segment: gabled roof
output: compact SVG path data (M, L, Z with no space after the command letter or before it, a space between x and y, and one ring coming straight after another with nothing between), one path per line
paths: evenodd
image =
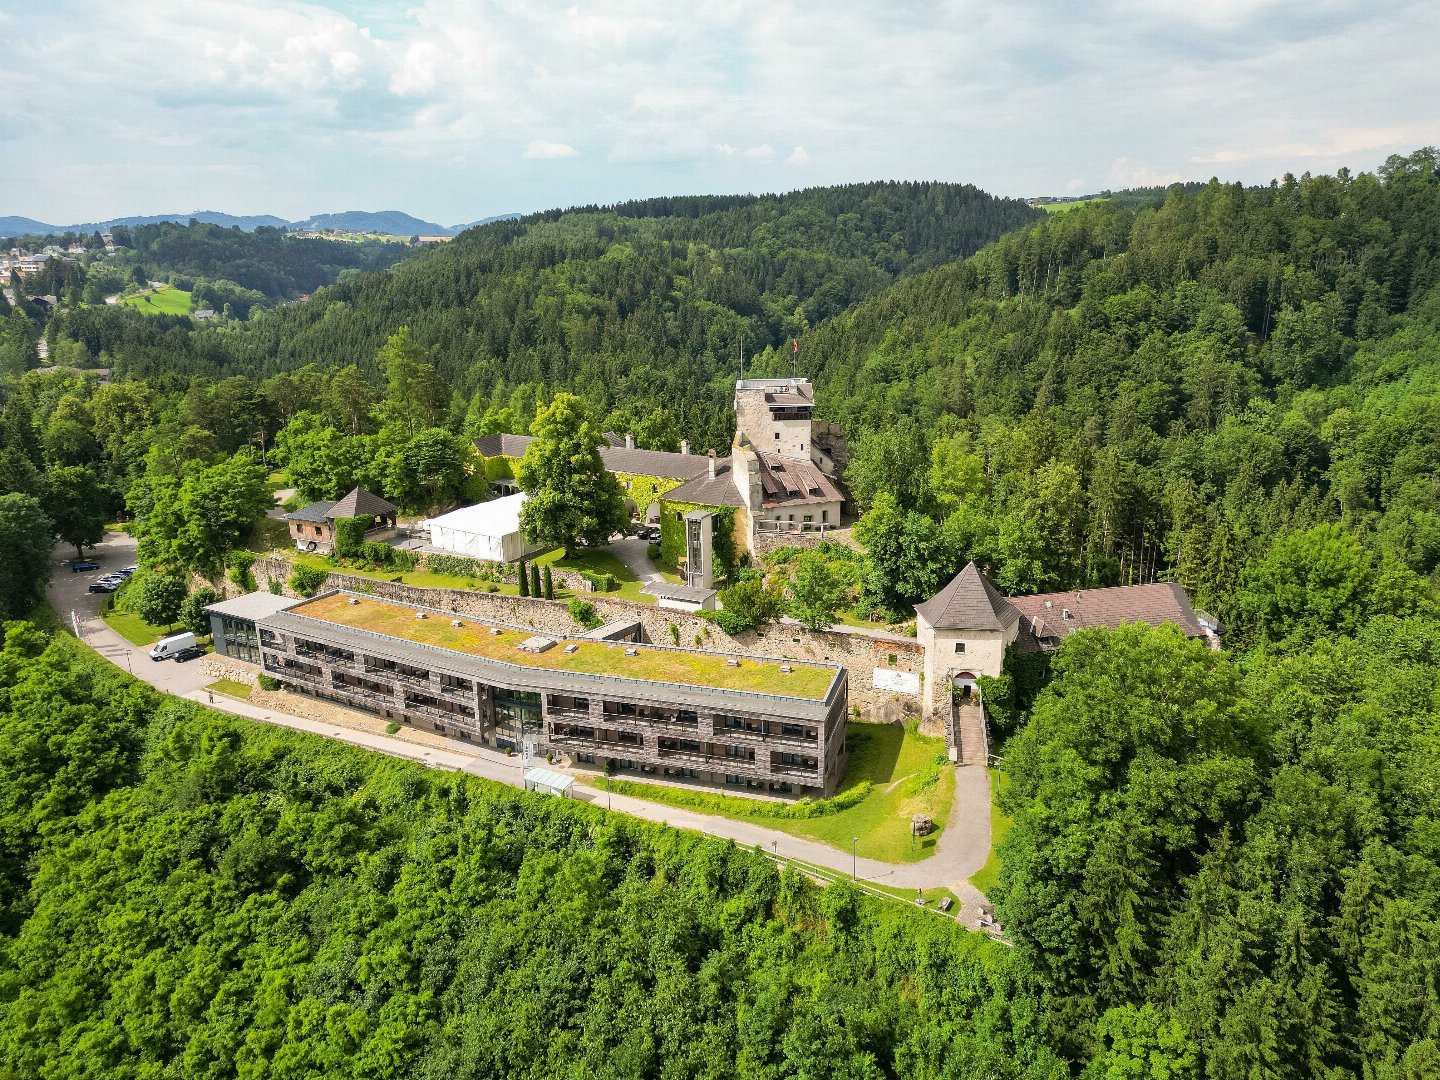
M716 463L716 474L714 478L708 476L707 457L699 457L703 467L699 475L664 494L664 502L690 503L706 506L743 506L744 502L732 478L731 473L733 458L718 459Z
M394 516L399 512L397 507L363 488L357 487L334 504L330 510L329 517L333 519L353 517Z
M682 480L689 480L707 473L706 455L685 454L625 447L623 436L606 433L604 437L611 445L600 445L599 451L603 466L610 472ZM533 437L503 434L492 434L473 440L477 451L485 457L501 456L515 458L523 457Z
M307 505L284 515L284 520L319 523L323 523L331 519L331 510L337 503L333 500L322 500Z
M1139 622L1151 625L1175 624L1190 638L1204 637L1207 633L1182 587L1173 583L1158 582L1131 586L1090 589L1011 598L1023 617L1021 644L1033 648L1043 647L1044 643L1062 639L1079 630L1100 626L1117 628L1127 623Z
M973 560L930 600L916 606L917 614L936 629L998 631L1007 629L1020 620L1021 614L980 571Z
M813 462L792 460L771 454L757 453L762 491L762 506L767 507L813 503L841 502L843 497L832 481Z

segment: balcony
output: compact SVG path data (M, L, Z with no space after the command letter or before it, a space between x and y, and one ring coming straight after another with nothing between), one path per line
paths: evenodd
M813 779L818 778L819 772L818 760L815 764L809 765L796 763L786 764L774 760L770 765L770 771L778 775L790 775L804 777Z
M744 742L748 745L788 745L810 749L816 749L819 744L819 729L813 737L802 734L785 734L778 731L769 731L753 729L748 727L740 728L728 727L716 721L713 725L713 735L717 738Z
M590 724L592 720L591 714L586 710L582 710L567 708L546 708L546 718L557 723L573 723Z

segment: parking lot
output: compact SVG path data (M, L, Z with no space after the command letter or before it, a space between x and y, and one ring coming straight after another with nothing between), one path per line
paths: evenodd
M76 573L70 571L75 549L70 545L57 545L52 555L54 566L47 595L54 610L70 626L78 625L82 639L103 656L160 689L183 696L201 689L209 680L197 662L181 664L170 661L155 662L150 659L148 647L133 646L105 623L98 614L108 594L88 592L91 583L136 561L136 539L122 532L107 532L104 540L87 557L100 564L100 569Z

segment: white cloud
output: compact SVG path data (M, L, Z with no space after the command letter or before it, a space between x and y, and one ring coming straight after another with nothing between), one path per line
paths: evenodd
M1209 176L1260 182L1289 169L1372 168L1389 154L1440 140L1432 105L1440 89L1430 43L1440 38L1440 6L1406 0L1238 0L1118 0L1094 10L1034 0L997 7L957 0L937 5L873 5L854 0L707 0L692 6L661 0L409 0L411 5L338 5L332 0L206 0L178 18L149 0L45 0L17 19L0 12L7 61L0 68L0 186L9 212L61 221L198 207L300 214L350 205L395 205L434 219L469 220L486 213L668 192L763 190L783 181L774 163L804 164L807 184L896 177L971 181L1002 194L1033 195ZM543 162L576 156L579 146L593 168L548 169Z
M550 160L570 158L579 156L580 152L568 144L541 140L534 140L529 143L524 152L523 157L527 159L538 160Z

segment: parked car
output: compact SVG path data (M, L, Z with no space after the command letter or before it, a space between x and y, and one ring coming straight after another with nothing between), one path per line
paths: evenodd
M196 639L194 634L188 631L178 634L163 638L157 642L150 652L150 656L153 661L158 661L175 657L179 653L186 650L196 648Z
M647 529L643 537L647 542L657 544L661 542L661 530L657 527L652 527Z
M104 580L101 580L90 583L88 587L88 593L111 593L115 591L119 588L119 583Z
M133 565L131 566L125 567L116 572L118 574L128 579L132 575L138 570L138 566Z
M205 656L205 650L197 646L192 646L180 650L179 652L175 653L174 658L177 663L182 663Z
M72 573L86 572L100 569L100 564L92 560L74 560L71 564Z

